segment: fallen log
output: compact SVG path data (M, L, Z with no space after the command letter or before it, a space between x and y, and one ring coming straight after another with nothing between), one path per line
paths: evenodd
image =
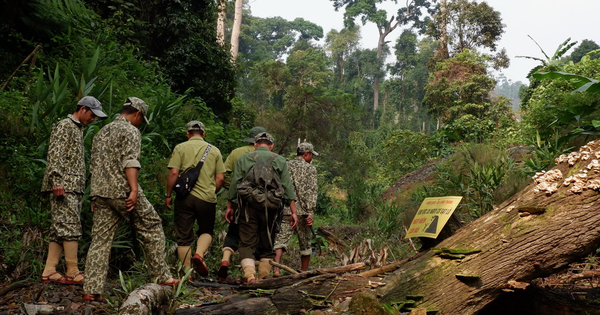
M169 286L160 286L159 284L151 283L147 283L136 289L126 296L125 300L119 308L118 315L142 315L153 314L153 311L159 306L167 303L169 295L173 288Z
M461 259L445 259L430 251L418 258L408 262L384 280L388 284L376 290L384 303L406 300L406 295L420 295L424 297L418 307L439 310L443 314L474 314L493 301L507 288L509 281L528 282L536 278L548 276L583 258L600 246L600 195L596 190L600 181L600 165L597 160L591 160L599 153L600 141L595 141L582 148L577 154L560 159L558 164L552 171L538 177L535 182L491 212L457 231L454 235L437 246L452 249L477 249L482 251L468 255ZM519 209L544 209L534 214L519 214ZM577 161L582 155L588 158ZM566 176L575 175L565 181Z
M332 273L327 273L304 279L292 284L278 289L269 297L250 298L245 300L206 306L195 307L177 310L175 315L202 314L297 314L302 309L308 310L316 308L330 307L333 300L345 299L345 298L363 290L368 290L383 284L372 278L360 277L356 275L350 275L338 276ZM294 276L298 276L307 273L302 273Z
M265 279L252 283L245 283L239 286L240 289L275 289L296 283L301 280L325 274L338 274L365 269L365 263L356 263L354 264L331 268L323 268L286 276Z

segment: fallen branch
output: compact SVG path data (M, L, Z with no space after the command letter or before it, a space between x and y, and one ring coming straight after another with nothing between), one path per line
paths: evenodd
M426 252L422 252L420 253L407 259L402 260L390 263L390 264L378 268L370 269L370 270L359 273L358 276L367 277L375 277L382 274L394 271L404 264L419 257L425 253Z
M287 271L292 274L297 274L299 273L295 270L289 267L279 263L274 262L273 260L269 260L269 263L274 266L282 269Z
M2 296L6 294L11 291L24 287L28 286L32 284L32 282L19 282L11 285L0 290L0 296Z
M256 289L261 288L274 289L279 288L293 284L301 280L325 274L338 274L365 269L365 263L357 263L339 267L318 269L309 271L276 278L270 278L252 283L247 283L240 285L239 289Z
M326 273L334 273L338 274L339 273L344 273L358 270L362 270L365 269L365 265L364 261L359 263L349 264L349 265L337 267L329 268L317 269L321 274Z
M42 48L42 44L38 44L31 54L22 62L19 65L16 69L7 80L4 85L0 88L0 92L4 90L13 78L17 73L18 71L22 66L24 64L35 55L38 51L38 50Z
M129 294L127 296L119 309L119 315L142 315L153 314L153 310L158 306L168 303L168 294L172 291L172 287L168 286L160 286L159 284L151 283L147 283L136 289Z
M360 273L357 275L364 277L375 277L382 274L389 272L395 271L397 269L403 264L409 261L406 258L405 260L397 261L381 267L372 269Z

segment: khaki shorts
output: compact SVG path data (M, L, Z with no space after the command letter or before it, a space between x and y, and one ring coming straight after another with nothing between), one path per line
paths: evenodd
M50 193L50 199L52 223L50 227L49 236L50 241L60 243L67 241L76 241L80 239L82 235L82 228L80 219L80 215L83 201L83 195L78 193L66 192L64 197L59 198Z

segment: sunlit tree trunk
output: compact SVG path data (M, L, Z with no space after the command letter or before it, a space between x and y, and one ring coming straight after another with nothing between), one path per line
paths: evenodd
M448 59L449 57L448 45L447 28L448 14L446 0L440 0L440 28L439 51L439 55L442 60Z
M243 9L243 0L236 0L235 7L234 23L233 24L231 38L231 55L232 61L234 64L238 56L239 44L239 38L241 30L242 17Z
M225 42L224 43L225 31L226 9L226 0L219 0L218 9L217 31L217 43L222 46L224 46Z

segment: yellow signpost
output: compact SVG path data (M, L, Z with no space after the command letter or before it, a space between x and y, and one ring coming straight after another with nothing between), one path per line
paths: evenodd
M420 237L436 238L460 202L463 197L457 196L448 196L446 197L433 197L424 199L415 216L405 237L405 238Z

